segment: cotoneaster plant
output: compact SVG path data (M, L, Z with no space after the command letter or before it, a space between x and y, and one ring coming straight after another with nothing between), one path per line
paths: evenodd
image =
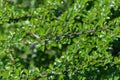
M119 12L120 6L119 0L108 0L110 1L104 0L105 1L99 0L42 0L25 0L27 1L21 0L1 0L0 3L0 79L3 80L49 80L53 79L58 80L94 80L92 79L98 80L113 79L118 80L119 79L120 70L119 65L120 67L120 62L119 58L120 51L119 47L120 43L120 23Z

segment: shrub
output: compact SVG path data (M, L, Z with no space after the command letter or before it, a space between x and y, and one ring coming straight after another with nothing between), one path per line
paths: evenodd
M115 79L115 80L119 79L120 67L119 69L120 62L119 57L120 51L119 47L120 43L120 20L119 16L120 10L120 4L119 0L29 0L1 0L0 5L0 79L3 80L37 80L56 79L60 80L62 79L75 80L79 80L83 79L91 80L95 79L96 80L101 79L99 80L108 79Z

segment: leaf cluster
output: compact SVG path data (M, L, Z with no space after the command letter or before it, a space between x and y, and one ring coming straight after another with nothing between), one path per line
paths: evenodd
M3 80L61 80L82 80L80 79L87 80L92 80L116 79L114 80L120 79L119 75L120 71L120 47L120 26L120 4L119 0L1 0L0 3L0 79Z

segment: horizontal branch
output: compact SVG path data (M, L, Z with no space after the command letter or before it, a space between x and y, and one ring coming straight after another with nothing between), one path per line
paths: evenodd
M78 36L84 34L94 33L98 30L94 29L89 29L91 30L82 31L74 33L69 33L61 36L57 36L50 38L44 39L46 40L41 40L39 36L33 33L32 36L33 34L33 38L34 37L39 41L43 43L45 43L51 41L56 41L56 42L67 37L71 38L75 36ZM103 27L99 30L102 31L109 29L110 28L105 28Z

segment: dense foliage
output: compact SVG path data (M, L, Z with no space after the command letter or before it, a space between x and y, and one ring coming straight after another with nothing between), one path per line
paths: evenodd
M0 80L47 80L45 79L52 80L64 80L62 79L69 80L102 80L107 79L116 80L120 79L120 54L120 24L120 0L1 0L0 3Z

